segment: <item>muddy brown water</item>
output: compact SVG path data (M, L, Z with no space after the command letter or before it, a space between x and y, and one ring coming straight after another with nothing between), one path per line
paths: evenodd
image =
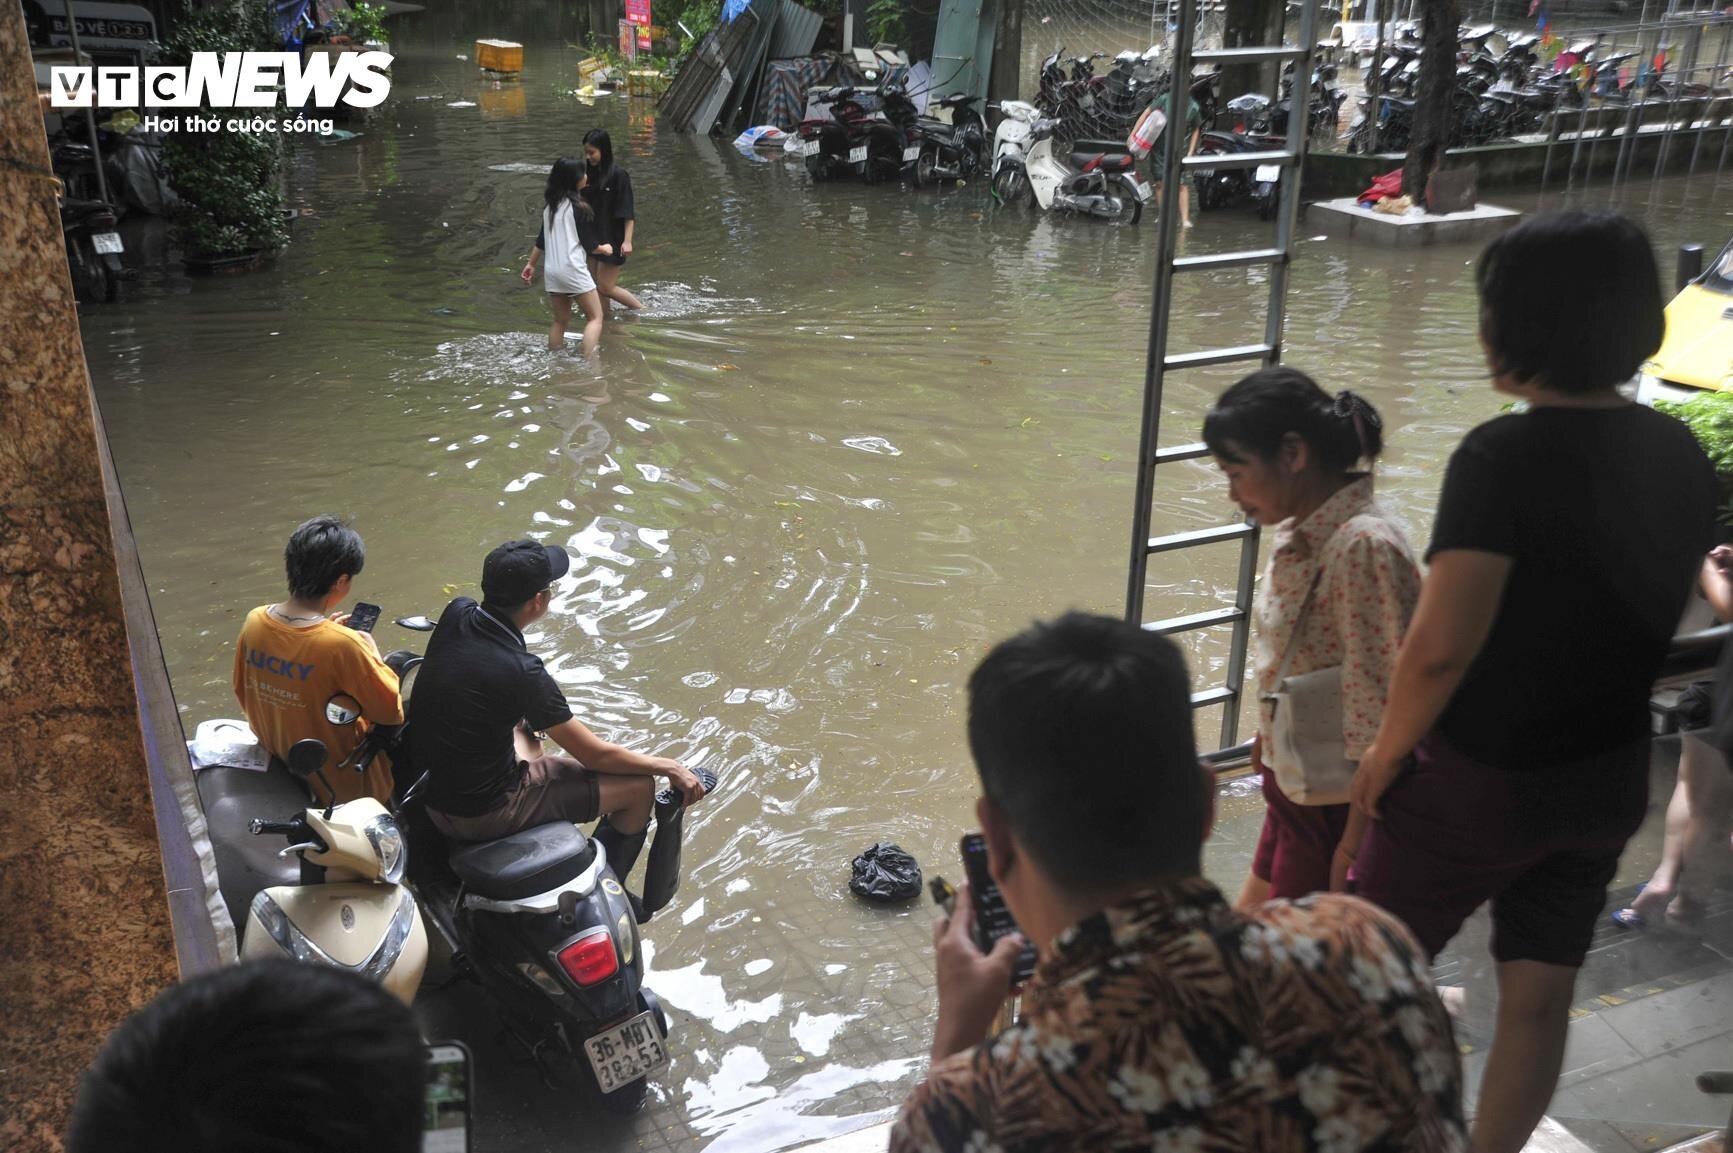
M573 575L530 638L587 722L613 740L712 766L723 786L690 820L686 889L649 929L652 983L675 1015L674 1061L643 1118L604 1123L506 1058L478 1005L452 989L424 997L433 1030L466 1034L482 1055L480 1149L618 1146L771 1150L844 1129L894 1104L920 1069L932 1016L927 908L868 908L846 892L849 858L879 838L900 842L934 872L957 875L956 836L970 825L975 786L963 739L963 683L987 644L1032 620L1074 607L1120 612L1157 231L995 210L983 182L937 192L811 184L792 160L662 131L649 101L573 96L581 53L551 7L497 19L453 6L395 19L393 95L356 140L303 146L292 160L293 202L310 210L282 258L250 276L193 280L155 268L118 304L84 313L85 347L131 510L179 703L187 723L237 711L228 687L232 640L246 609L281 596L281 544L296 522L319 511L352 515L369 548L357 593L394 615L437 611L453 593L476 593L480 557L497 541L532 532L573 551ZM1464 430L1498 411L1476 352L1470 249L1402 253L1307 239L1294 272L1287 330L1289 362L1371 397L1389 421L1380 490L1423 542L1447 454ZM544 351L545 297L515 280L535 227L542 166L606 125L638 188L639 245L623 277L647 308L610 321L595 362ZM1733 228L1726 182L1700 178L1499 199L1520 207L1611 203L1644 219L1664 256L1684 240L1719 246ZM1262 333L1262 272L1240 270L1184 279L1173 302L1180 348L1249 342ZM1160 558L1151 570L1150 617L1213 608L1232 592L1235 556L1230 548ZM1157 530L1223 523L1232 512L1210 467L1163 470ZM1257 829L1258 802L1230 785L1208 870L1237 886ZM1170 383L1167 442L1192 439L1225 370ZM495 87L459 57L487 34L528 43L523 80ZM1182 244L1191 253L1251 246L1261 227L1248 213L1206 214ZM1224 637L1187 641L1199 684L1221 678ZM161 240L128 227L137 249L161 256ZM1199 740L1213 748L1218 718L1206 713ZM416 639L382 622L387 647Z

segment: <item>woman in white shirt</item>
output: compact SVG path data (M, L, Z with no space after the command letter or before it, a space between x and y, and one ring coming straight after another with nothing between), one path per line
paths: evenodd
M586 357L595 351L603 326L603 313L596 284L589 270L589 254L610 255L614 248L601 240L592 208L579 196L586 180L584 163L568 155L554 162L545 190L540 232L521 276L525 284L532 283L537 259L546 253L543 278L553 315L548 337L549 350L562 349L575 298L586 318L581 350Z

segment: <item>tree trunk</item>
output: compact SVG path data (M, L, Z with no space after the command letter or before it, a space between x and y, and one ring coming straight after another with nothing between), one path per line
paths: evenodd
M1422 202L1427 181L1443 160L1451 127L1455 86L1459 28L1461 19L1460 0L1423 0L1422 53L1410 141L1403 172L1403 191L1417 203Z
M1000 0L988 90L988 101L992 103L1020 99L1021 27L1025 0Z
M1274 46L1280 41L1285 10L1285 0L1227 0L1224 22L1223 48ZM1221 94L1222 104L1235 96L1251 92L1263 92L1274 96L1277 78L1273 65L1242 64L1223 66Z

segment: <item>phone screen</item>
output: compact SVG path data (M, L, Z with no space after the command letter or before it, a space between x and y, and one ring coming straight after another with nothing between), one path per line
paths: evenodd
M470 1153L469 1135L471 1116L471 1058L468 1048L459 1042L437 1042L428 1044L429 1073L424 1120L423 1153Z
M972 894L975 944L984 951L989 951L997 940L1020 930L989 871L985 841L979 833L969 833L962 838L961 847L964 868ZM1033 974L1038 956L1032 944L1026 944L1016 963L1012 983L1021 987Z
M380 606L364 602L358 602L354 607L346 623L347 627L359 632L371 633L381 614Z

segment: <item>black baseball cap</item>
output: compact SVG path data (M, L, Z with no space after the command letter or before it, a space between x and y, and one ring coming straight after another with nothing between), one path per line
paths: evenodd
M570 569L569 554L559 545L548 545L526 538L505 543L491 551L484 562L481 582L485 602L504 606L516 606L522 604L565 575Z

